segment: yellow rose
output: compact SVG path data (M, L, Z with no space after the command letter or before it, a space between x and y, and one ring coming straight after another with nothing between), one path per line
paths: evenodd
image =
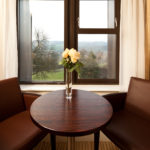
M67 48L64 50L67 52L69 52L69 49Z
M80 57L80 53L78 52L73 48L71 49L70 50L68 54L70 57L78 60Z
M73 57L71 57L71 59L72 63L76 63L77 61L77 59Z
M62 57L65 58L69 57L68 56L69 50L67 47L63 53L62 52Z
M71 57L73 57L75 52L77 51L73 48L71 50L70 48L68 55Z
M75 52L73 57L75 57L77 59L81 58L80 57L80 53L76 51L76 54Z

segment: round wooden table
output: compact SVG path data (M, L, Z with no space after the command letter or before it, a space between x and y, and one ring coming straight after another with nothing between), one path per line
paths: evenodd
M68 150L74 150L75 148L75 136L80 136L89 134L94 133L94 150L98 150L99 144L99 132L102 126L103 126L111 119L113 111L110 103L102 97L92 92L85 91L79 90L73 90L72 99L70 100L66 100L65 96L65 90L61 90L53 92L52 92L39 97L39 98L32 103L30 111L31 117L34 123L51 134L51 140L52 150L56 150L56 140L55 136L57 135L68 136Z

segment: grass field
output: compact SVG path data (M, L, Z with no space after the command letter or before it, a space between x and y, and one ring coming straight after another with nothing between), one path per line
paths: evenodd
M43 77L41 73L33 75L32 76L32 80L35 81L64 81L64 70L62 69L59 70L54 72L44 72L44 76Z

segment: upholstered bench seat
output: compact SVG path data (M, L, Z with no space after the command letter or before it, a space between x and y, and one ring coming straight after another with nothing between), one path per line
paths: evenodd
M102 131L122 150L150 150L150 81L142 79L132 77L130 83L129 88L127 93L117 93L105 95L104 97L112 104L114 113L112 118L110 122L106 125L108 126L103 127Z
M115 143L121 147L126 150L132 149L133 150L148 150L147 148L149 147L150 149L150 121L145 119L138 115L128 111L121 110L121 111L114 113L113 117L111 121L103 130L103 131L110 139L114 139Z
M0 150L31 150L34 146L38 144L42 138L46 135L46 133L36 126L32 121L30 115L30 106L34 100L39 97L39 95L28 93L22 93L19 86L19 83L17 78L9 78L11 79L1 80L0 83Z
M29 111L24 111L11 117L5 120L0 123L0 149L3 150L28 150L33 144L33 146L45 136L41 130L33 124L30 118L30 116ZM35 139L36 136L36 141Z

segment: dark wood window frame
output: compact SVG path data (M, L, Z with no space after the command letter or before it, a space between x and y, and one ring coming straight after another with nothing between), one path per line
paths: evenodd
M115 18L117 18L117 23L118 25L114 28L107 28L109 29L103 28L79 28L78 26L79 8L79 0L64 0L64 7L65 5L64 14L64 25L65 23L64 30L64 47L67 48L71 48L73 47L77 49L78 47L78 42L77 44L78 38L78 34L116 34L116 78L114 79L78 79L77 73L73 72L73 84L111 84L109 85L115 84L119 84L119 41L120 23L120 0L115 0ZM33 83L38 84L64 84L65 80L65 71L64 74L64 82L20 82L24 84L29 84ZM19 47L19 18L18 16L18 49ZM17 9L19 10L19 3L18 5L17 3L18 7ZM18 12L17 14L19 17L19 11L16 12ZM18 0L18 4L19 2L19 0Z
M115 34L116 36L116 78L114 79L78 79L78 76L75 72L74 75L74 83L77 84L119 84L119 43L120 39L119 35L120 31L120 0L115 0L115 19L117 19L117 26L116 26L113 28L81 28L78 26L79 10L79 0L76 0L76 4L74 4L76 8L72 11L76 12L74 14L74 25L75 23L74 32L74 40L73 38L74 43L73 45L77 50L78 48L78 34ZM74 9L73 7L72 9Z

